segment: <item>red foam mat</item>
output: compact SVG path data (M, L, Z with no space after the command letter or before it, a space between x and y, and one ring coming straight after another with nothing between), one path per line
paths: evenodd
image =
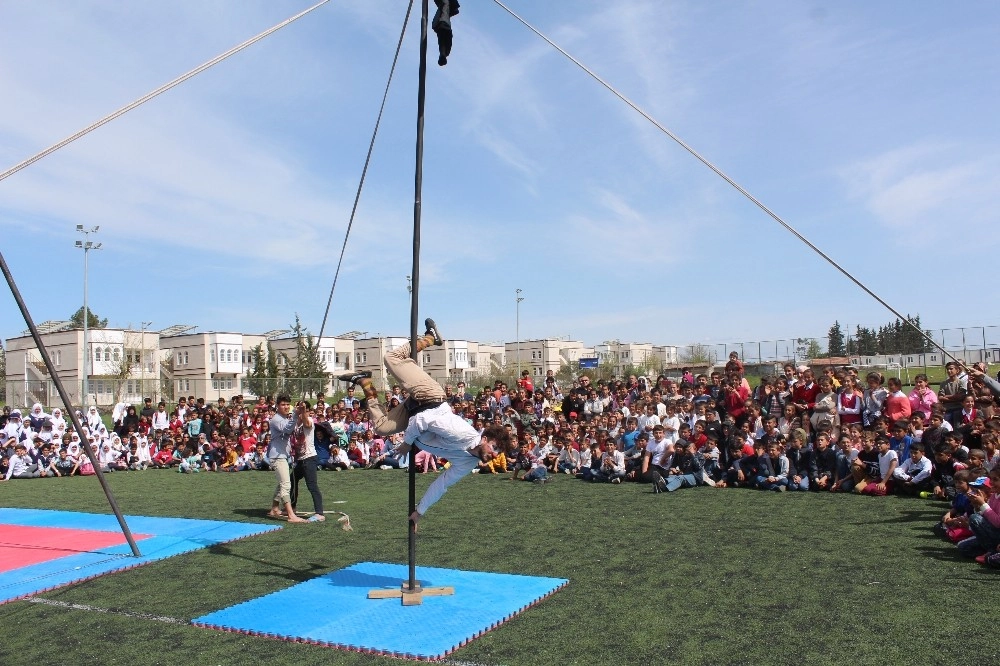
M41 527L0 524L0 573L31 565L46 562L70 555L98 551L102 549L127 543L123 533L53 527ZM136 541L149 537L148 535L133 534Z

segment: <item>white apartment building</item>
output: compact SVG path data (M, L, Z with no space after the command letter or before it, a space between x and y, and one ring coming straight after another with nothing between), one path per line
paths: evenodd
M520 366L521 370L528 370L533 377L545 377L550 369L555 375L564 365L577 370L579 358L585 358L594 353L594 349L585 347L583 342L568 340L561 337L505 343L505 354L508 370Z
M143 396L156 397L160 371L157 332L126 329L92 329L88 331L88 350L84 348L83 330L70 328L70 322L46 322L39 326L43 343L72 403L110 406L120 401L140 403ZM23 407L39 402L47 407L61 404L55 385L31 336L25 334L7 340L6 375L7 396L10 404ZM89 354L88 371L88 395L85 401L83 394L84 353Z
M453 385L460 381L470 384L501 371L503 367L504 349L502 345L463 340L446 340L443 346L429 348L423 352L421 361L425 370L430 376L443 385L449 384Z
M623 375L626 368L637 368L658 374L665 367L678 363L678 350L677 346L655 345L651 343L624 343L618 340L610 340L596 346L595 351L601 367L608 368L617 376Z
M243 393L243 368L244 350L243 333L210 332L206 333L186 333L160 337L161 360L166 370L167 380L171 383L175 396L190 395L204 398L208 401L223 397L228 399L234 395Z

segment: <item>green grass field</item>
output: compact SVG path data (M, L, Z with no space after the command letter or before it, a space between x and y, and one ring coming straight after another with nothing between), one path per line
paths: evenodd
M954 548L932 536L929 529L946 506L926 500L761 492L707 487L654 496L646 485L592 485L563 476L543 486L478 475L456 484L422 521L417 550L420 565L565 577L572 582L562 591L451 656L451 661L475 664L924 664L986 664L1000 661L1000 643L994 629L1000 606L999 574L958 558ZM406 562L406 474L395 471L323 473L320 479L326 501L347 500L327 508L349 512L355 531L345 533L334 523L300 525L147 565L41 595L48 600L184 620L277 590L359 561ZM18 601L0 607L0 664L389 664L397 661L132 617ZM172 471L111 474L109 480L125 513L261 522L274 483L270 473L180 475ZM12 481L0 485L0 505L109 513L95 478ZM418 493L429 483L431 475L418 477Z

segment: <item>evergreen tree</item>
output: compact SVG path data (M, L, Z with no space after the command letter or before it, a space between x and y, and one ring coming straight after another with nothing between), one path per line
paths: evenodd
M325 364L321 359L318 341L302 326L298 315L296 313L292 333L296 340L296 351L294 359L290 359L287 365L289 376L300 379L302 395L311 396L315 393L323 391L328 379Z
M856 329L856 333L854 342L856 346L858 355L873 355L877 353L877 336L874 330L858 325Z
M89 329L103 329L107 327L108 323L108 318L101 319L88 308L88 315L87 324ZM70 318L70 322L74 325L74 328L83 329L83 315L84 309L82 305Z
M835 321L834 325L829 328L828 335L828 342L827 355L834 357L844 356L847 351L845 344L844 335L840 325L839 321Z
M258 344L251 352L251 367L244 379L245 384L250 392L257 396L274 395L277 389L277 378L278 372L276 356L269 342L267 342L266 351L263 344Z

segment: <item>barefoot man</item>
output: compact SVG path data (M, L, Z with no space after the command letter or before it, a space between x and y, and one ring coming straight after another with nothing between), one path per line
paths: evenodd
M304 407L300 404L294 415L290 415L291 399L286 395L279 395L276 400L276 413L269 421L270 443L267 454L278 480L269 516L275 518L281 518L283 510L288 523L303 523L308 521L296 515L290 498L291 484L289 461L292 454L291 437L296 427L298 418L304 414Z
M415 527L428 508L438 500L449 487L471 472L478 464L492 460L496 455L496 446L505 449L509 444L509 434L505 427L497 425L488 426L481 435L461 417L454 413L441 386L428 375L410 356L410 344L406 343L385 355L384 364L409 396L404 402L390 410L378 402L378 392L371 380L371 372L351 373L340 376L341 380L356 383L363 391L376 433L383 437L404 431L405 453L414 442L423 450L437 456L446 458L451 464L429 487L410 517ZM431 346L443 344L433 319L426 319L426 333L417 340L417 353Z

